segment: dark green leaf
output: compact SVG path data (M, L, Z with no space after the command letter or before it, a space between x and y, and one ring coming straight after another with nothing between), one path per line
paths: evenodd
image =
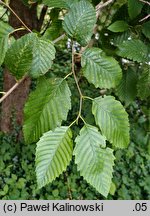
M53 62L53 60L55 57L55 49L52 43L48 40L43 38L38 38L35 34L35 39L33 43L33 59L31 68L29 72L29 73L32 77L36 78L42 75L43 75L50 69Z
M63 33L62 24L62 20L58 20L53 22L52 22L51 26L47 29L43 36L45 37L43 38L46 38L52 41L59 37Z
M142 99L146 99L149 95L150 97L150 67L148 64L148 66L143 69L145 70L143 70L139 80L138 83L137 90L138 88L138 94Z
M43 3L48 6L50 7L61 8L70 8L72 4L75 4L73 3L78 2L78 0L43 0Z
M37 86L36 90L31 93L27 102L24 109L25 117L23 129L24 133L25 141L28 143L30 143L38 140L44 132L46 132L51 129L54 130L56 127L61 125L63 119L65 121L69 110L71 107L71 101L70 97L71 93L66 81L62 79L48 79L48 80L43 77L42 77L39 82Z
M128 0L128 12L131 19L134 19L135 18L140 14L143 7L143 3L138 0Z
M79 137L78 135L75 141L76 145L74 151L75 158L75 162L80 173L88 183L90 183L94 188L95 186L96 190L104 196L107 197L108 194L110 189L111 183L114 160L113 151L109 148L104 149L100 147L105 147L105 139L100 133L97 128L87 124L81 129Z
M126 41L119 45L119 50L117 52L118 55L122 57L127 58L134 61L141 62L147 62L148 60L148 47L140 40L134 39L133 41L132 39L127 41Z
M14 76L18 79L22 78L24 75L28 73L30 68L31 68L32 62L32 56L33 58L32 52L32 48L34 41L35 37L34 34L30 33L32 34L28 34L15 41L12 45L7 51L5 59L5 63L7 67Z
M142 31L145 36L150 39L150 21L147 22L142 25Z
M83 68L83 72L84 76L88 79L89 82L94 84L97 89L97 87L104 88L110 88L114 87L118 84L121 79L122 73L121 74L121 69L118 63L114 58L106 56L101 49L97 48L89 48L85 50L82 55L81 62Z
M95 10L92 5L88 1L82 0L78 3L74 4L73 5L69 11L69 13L65 16L63 24L63 27L67 34L71 37L75 39L83 46L85 46L90 40L93 33L94 24L96 23L96 14Z
M128 146L129 142L129 124L128 115L125 110L121 103L118 101L112 96L104 96L104 98L102 97L95 98L93 101L92 110L92 112L95 118L96 123L100 128L102 132L102 136L103 134L105 136L107 140L113 144L113 146L120 148L124 148Z
M108 28L108 30L112 31L113 32L123 32L129 29L127 28L129 27L127 23L128 22L126 22L122 20L119 20L111 24Z
M0 22L0 39L6 37L4 36L8 36L14 29L6 23L5 23L1 21Z
M7 24L3 22L0 21L0 67L3 62L8 48L9 40L9 32L10 34L13 30L13 28Z
M38 187L40 188L51 182L57 177L64 171L65 171L71 160L72 156L73 148L72 137L72 133L70 129L70 128L62 126L62 127L57 128L53 131L49 131L42 136L37 144L36 153L36 172Z
M129 69L125 71L124 72L123 77L121 81L116 90L120 100L124 102L125 102L126 106L130 104L135 98L137 94L137 75L133 70Z

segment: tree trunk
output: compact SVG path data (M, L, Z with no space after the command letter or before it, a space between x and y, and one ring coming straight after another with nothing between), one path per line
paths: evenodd
M14 115L15 113L16 122L18 125L22 125L23 119L23 108L27 98L31 81L30 78L26 78L18 87L16 90L15 90L3 101L1 109L1 121L0 123L1 131L5 132L9 132L13 129L12 120L12 114ZM34 4L30 8L26 6L23 4L22 0L11 0L10 2L10 6L16 13L21 19L31 30L34 29L38 29L38 24L37 13L36 8L37 10L37 6L38 5ZM4 85L3 83L4 92L6 92L16 83L15 78L11 75L7 69L5 69L4 74ZM17 28L22 27L22 25L18 19L11 13L10 14L9 19L9 23L12 27ZM29 32L25 31L19 31L14 34L15 37L18 38Z

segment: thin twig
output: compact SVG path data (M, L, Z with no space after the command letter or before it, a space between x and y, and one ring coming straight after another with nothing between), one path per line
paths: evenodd
M98 19L100 11L100 10L105 7L114 2L114 0L108 0L108 1L104 3L102 2L99 3L96 7L96 16Z
M80 88L78 82L75 72L74 67L75 67L74 60L74 46L72 49L72 72L78 89L80 96L80 105L79 112L77 118L71 125L78 121L78 120L81 116L82 104L83 100L83 96ZM24 77L20 80L7 92L6 93L0 100L0 103L5 99L18 87L21 82L23 82L24 79L25 81L26 76ZM13 10L11 7L0 0L0 4L1 3L7 7L17 18L29 32L32 32L20 18ZM98 17L99 11L100 9L106 6L114 1L115 0L110 0L104 3L99 3L96 7L97 15ZM64 34L54 40L53 43L56 43L62 39L67 35Z
M138 22L141 22L147 20L150 16L150 14L149 14L143 18ZM141 2L149 5L150 7L150 2L143 0L138 0Z
M148 14L148 15L140 20L138 21L141 22L147 20L150 16L150 14Z
M83 96L83 99L88 99L93 101L93 98L87 96Z
M75 72L75 68L74 55L74 44L73 42L72 49L72 72L77 86L79 94L81 95L79 96L83 96L80 88L78 82Z
M78 124L78 119L80 118L82 109L83 97L83 95L79 86L77 78L75 73L75 69L74 54L74 42L72 45L72 71L76 85L80 96L80 105L78 115L76 121Z
M74 125L76 123L76 119L72 122L71 123L69 126L69 128L73 126L71 125Z
M67 74L64 78L64 81L66 79L74 73L71 72Z
M25 30L25 27L20 27L22 28L18 28L8 34L9 35L10 35L18 31Z
M25 76L20 80L11 88L10 89L8 92L6 92L4 96L0 98L0 103L8 97L20 84L21 83L25 80L26 77L27 79L27 76ZM62 36L58 38L53 41L53 43L55 43L62 39ZM68 77L70 75L69 73Z
M54 40L53 43L56 43L61 40L67 35L63 34L62 35Z
M105 7L113 2L115 0L108 0L108 1L104 3L102 2L99 3L96 7L96 11L100 10L101 8Z
M141 2L149 5L150 7L150 2L143 0L138 0Z
M22 24L29 32L32 32L27 26L20 18L11 7L2 1L0 0L0 3L7 7L16 17Z
M10 95L19 85L21 83L25 80L26 77L24 77L16 83L8 92L7 91L1 99L0 97L0 103Z

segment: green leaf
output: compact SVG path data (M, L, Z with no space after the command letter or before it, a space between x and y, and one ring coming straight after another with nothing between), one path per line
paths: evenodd
M129 27L127 23L128 22L126 22L122 20L119 20L111 24L108 28L108 30L112 31L113 32L123 32L129 29L127 28Z
M115 193L117 188L116 187L115 183L113 182L112 181L109 193L112 195L116 194Z
M38 38L35 34L35 39L33 45L33 59L31 68L29 72L29 73L32 77L36 78L40 76L45 74L51 67L53 62L53 60L55 57L55 52L56 52L54 47L52 43L48 40L43 38Z
M5 185L3 189L3 190L0 191L0 195L3 196L7 194L9 189L8 185Z
M143 7L143 3L138 0L128 0L128 12L131 19L134 19L135 18L140 14Z
M129 69L128 70L124 72L123 77L121 81L116 90L117 90L117 95L118 95L120 100L124 102L125 102L126 106L128 106L135 98L137 94L137 75L133 70Z
M122 76L121 69L118 63L114 58L106 56L101 49L97 48L88 48L83 52L81 60L81 64L83 68L83 73L89 82L94 84L97 89L97 87L104 88L110 88L114 87L118 84L121 79Z
M76 145L74 150L75 160L76 165L77 163L77 168L86 181L96 188L96 190L104 196L107 197L108 194L110 189L112 176L114 162L114 158L112 149L109 148L103 149L100 147L105 147L105 139L100 133L97 128L87 124L81 129L79 137L78 135L75 141Z
M80 1L80 2L73 4L73 5L64 19L63 26L64 29L69 36L77 40L82 46L86 46L87 44L90 40L93 33L94 24L96 23L96 14L95 10L92 5L92 4L87 1L83 0Z
M8 47L8 36L7 36L3 38L0 38L0 66L1 66L4 60Z
M150 66L147 66L143 71L139 79L137 89L138 89L138 93L139 97L143 98L141 99L146 99L149 95L150 97Z
M6 37L4 36L8 36L14 29L9 25L8 24L1 21L0 22L0 39Z
M61 8L70 8L72 4L73 4L79 0L43 0L43 4L44 4L50 7Z
M38 187L40 188L51 182L57 177L64 171L65 171L71 160L72 156L73 148L72 137L72 133L70 129L70 128L62 126L62 127L57 128L53 131L49 131L42 136L37 144L36 153L36 172Z
M22 0L23 4L28 7L31 5L29 3L28 4L29 0Z
M43 37L48 39L52 41L59 37L63 33L62 24L62 20L57 20L53 22L52 22L51 26L47 29L43 36Z
M121 43L123 43L129 39L135 39L136 35L132 32L129 30L127 31L126 31L122 33L115 34L115 35L112 39L112 41L113 45L118 46L123 44Z
M9 33L13 31L13 28L7 24L3 22L0 22L0 66L1 66L4 60L8 47L9 37Z
M147 22L142 25L142 31L145 36L150 39L150 21Z
M10 71L16 78L17 79L19 79L29 72L30 67L31 69L32 61L32 45L34 42L34 38L35 38L34 34L30 33L32 34L28 34L15 41L12 45L7 51L5 58L5 63L7 67Z
M61 125L62 121L62 120L66 120L68 112L71 107L71 98L70 100L71 93L66 81L62 79L47 79L43 77L39 80L36 90L31 93L27 102L25 105L24 112L25 115L24 120L24 124L23 128L25 140L28 143L30 143L38 140L44 132L46 132L49 130L53 130L57 127Z
M102 97L98 97L93 100L92 111L93 114L95 118L96 123L100 128L102 132L102 136L103 134L109 142L112 143L114 147L120 148L124 148L128 146L129 142L129 126L128 115L125 110L121 103L118 101L112 96L104 96L104 98Z
M122 57L127 58L134 61L141 62L147 62L148 60L148 47L141 41L137 39L133 39L135 40L130 40L126 41L119 45L119 50L117 52L118 55Z

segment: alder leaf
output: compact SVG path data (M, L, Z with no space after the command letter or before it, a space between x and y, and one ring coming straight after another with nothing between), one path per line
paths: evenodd
M118 63L114 58L106 56L102 50L98 48L88 48L83 52L81 60L81 64L83 68L83 74L87 79L89 82L90 83L94 84L96 88L100 87L101 88L110 88L114 87L118 85L121 79L122 75L121 69Z
M138 96L143 99L145 99L150 96L150 66L146 66L142 72L138 81L137 90L138 88Z
M80 173L86 181L92 185L96 190L104 196L107 197L108 194L110 189L112 176L114 162L115 156L114 158L112 149L108 148L100 148L106 146L105 141L105 137L102 136L96 127L91 126L86 124L82 129L81 128L80 135L75 139L76 145L73 153L75 156L75 163L77 164L77 168L80 172Z
M7 36L14 30L11 26L4 22L0 21L0 38L5 38L3 37Z
M53 21L51 25L45 32L43 36L43 37L52 41L54 40L63 34L62 24L62 20L55 20L57 21Z
M142 31L145 36L150 39L150 21L147 22L142 25Z
M57 177L65 171L71 160L72 156L73 149L72 134L70 128L63 126L57 128L53 131L49 131L47 132L42 136L37 144L36 151L36 172L38 187L40 188L51 182Z
M135 18L140 14L144 4L138 0L128 0L128 12L131 19L134 19Z
M119 50L117 52L118 55L125 58L135 61L140 62L147 62L148 60L148 48L142 41L137 39L132 39L134 40L130 40L126 41L119 45Z
M33 58L31 68L29 71L29 75L33 77L33 78L37 78L42 75L43 75L51 68L53 61L55 57L55 53L56 51L52 42L46 39L42 38L38 38L36 34L35 37L33 44L33 51L32 49L33 54Z
M9 46L8 47L9 41L9 32L10 34L13 30L13 28L7 24L1 21L0 22L0 66L1 66L4 60L7 50Z
M119 101L115 100L116 99L112 96L106 96L102 97L98 97L93 100L92 111L93 114L95 118L96 123L100 128L102 132L102 136L103 134L109 142L113 144L114 147L120 148L124 148L128 146L129 142L129 124L128 115L125 110L124 108Z
M79 1L77 0L43 0L43 4L44 4L50 7L59 8L65 8L69 9L72 5L73 4Z
M124 102L125 102L126 106L128 106L135 98L137 94L137 74L133 70L129 68L128 70L124 71L124 73L122 79L120 83L117 87L116 90L120 100Z
M1 66L4 60L8 47L8 36L3 37L5 38L0 38L0 66Z
M10 48L7 51L5 58L5 63L7 67L10 71L18 80L28 73L30 68L31 68L32 62L32 56L33 58L32 50L35 37L34 34L30 33L29 33L14 42Z
M74 39L76 39L82 46L86 46L87 44L90 40L93 33L94 24L96 23L96 13L94 8L90 2L83 0L81 0L81 1L74 4L72 6L67 15L65 16L63 24L63 27L67 34Z
M62 121L62 120L66 120L68 112L71 107L71 98L70 100L71 93L66 81L62 79L58 78L52 79L47 79L43 77L39 80L36 90L32 92L29 96L29 98L25 105L24 112L24 121L23 130L26 143L29 143L37 141L42 135L43 133L48 131L49 130L53 130L57 127L61 125Z

